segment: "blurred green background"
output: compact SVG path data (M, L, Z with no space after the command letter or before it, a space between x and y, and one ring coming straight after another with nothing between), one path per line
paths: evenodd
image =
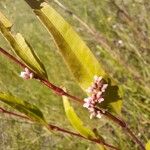
M83 24L79 23L76 18L68 13L58 6L57 0L47 0L74 28L89 46L94 54L105 69L123 88L124 93L122 115L136 134L141 140L145 144L150 137L150 95L150 54L150 0L145 0L79 0L60 0L61 3L76 15L94 31L94 35L91 34ZM75 81L68 69L64 61L53 43L52 39L26 3L22 0L0 0L0 9L14 24L12 29L14 33L20 32L33 47L38 54L45 66L48 73L49 79L51 82L59 86L65 86L70 93L83 98L85 95ZM52 150L89 150L96 149L96 146L92 143L79 138L56 132L52 134L44 130L39 126L35 124L31 124L24 120L22 120L0 113L0 150ZM0 91L7 91L32 103L40 108L49 122L59 126L74 131L66 118L63 107L62 99L51 92L48 88L36 81L28 80L24 80L19 77L21 70L18 66L0 54ZM99 120L95 119L89 122L89 115L87 111L83 109L77 104L72 103L78 114L86 124L92 128L97 127L98 132L111 144L117 146L122 150L135 150L139 148L132 142L129 139L117 125L107 120L103 117ZM11 48L1 34L0 36L0 46L10 51ZM0 104L2 106L13 111L12 109L1 103Z

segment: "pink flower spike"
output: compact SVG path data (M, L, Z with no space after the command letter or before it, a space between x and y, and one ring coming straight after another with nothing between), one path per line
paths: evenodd
M84 99L84 102L83 107L86 107L88 110L90 114L90 119L92 119L94 117L101 118L101 113L95 109L95 105L96 106L102 102L104 101L104 94L103 94L108 86L108 84L104 84L104 81L106 81L101 78L103 77L99 77L95 75L94 77L94 81L92 85L86 90L90 95L90 96Z

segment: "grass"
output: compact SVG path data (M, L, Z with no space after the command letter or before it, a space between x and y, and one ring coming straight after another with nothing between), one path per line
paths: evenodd
M61 13L87 43L97 58L103 65L106 71L117 80L119 84L123 86L124 96L122 114L138 137L145 143L150 139L150 109L149 111L150 104L149 100L150 88L150 73L149 56L148 56L150 48L150 19L149 12L150 2L145 0L125 1L117 0L117 7L112 0L108 1L101 1L95 0L91 1L85 0L80 1L78 0L74 1L62 0L61 3L68 8L81 19L91 28L94 29L95 33L100 35L105 42L104 46L100 40L89 33L86 28L55 3L57 1L49 1L49 3ZM13 31L22 33L34 48L45 65L50 81L59 86L65 86L71 94L84 96L84 94L75 81L57 50L51 38L24 1L18 1L2 0L0 3L0 9L14 24ZM64 150L75 149L79 150L90 149L88 150L95 149L95 145L84 140L57 133L50 134L39 126L34 124L30 124L23 120L18 120L6 115L0 114L0 146L2 150L22 150L26 149L35 150L48 150L52 149L57 150L66 149ZM51 91L36 81L28 81L22 80L19 76L20 68L0 55L0 91L9 91L11 93L31 102L40 108L49 122L67 129L73 130L70 125L65 116L61 98L52 93ZM134 150L138 149L136 145L130 141L120 128L114 124L107 121L103 118L99 121L95 120L91 123L89 123L89 117L86 111L79 108L77 104L73 104L81 118L93 128L98 125L98 132L103 135L106 141L120 147L121 150ZM0 36L0 46L9 50L10 50L10 46L6 42L2 36Z

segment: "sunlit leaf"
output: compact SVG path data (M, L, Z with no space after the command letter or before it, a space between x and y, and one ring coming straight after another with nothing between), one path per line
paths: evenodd
M12 23L0 12L0 23L4 25L2 26L5 26L7 28L11 28L12 27Z
M95 137L94 133L88 128L83 125L83 123L79 118L75 112L73 108L72 106L71 108L71 106L67 98L68 97L63 96L63 101L65 112L67 116L67 117L74 128L83 136L88 138L93 137Z
M106 91L106 95L105 100L101 106L101 107L106 108L117 113L120 113L121 111L122 104L121 95L119 91L119 88L113 80L106 73L103 69L102 67L85 43L72 28L53 8L46 3L41 3L41 8L39 3L36 5L32 2L28 0L25 0L34 10L35 13L49 31L52 36L53 37L58 48L65 61L72 73L75 78L76 79L83 90L87 89L91 84L93 80L94 75L102 76L108 83L109 85Z
M67 97L65 96L63 96L63 103L65 111L67 117L74 129L78 131L81 135L87 138L97 138L95 134L92 130L85 126L81 120L77 115L73 108L70 104ZM99 149L102 150L106 150L103 145L101 145L97 144ZM104 140L103 139L100 135L99 138L100 140Z
M5 103L6 104L7 104L15 109L20 112L24 114L34 121L35 121L40 124L44 125L48 125L47 124L42 113L36 106L25 101L12 95L8 93L4 93L0 92L0 101Z
M21 34L19 33L14 36L11 32L11 27L12 25L6 17L1 13L0 14L0 30L2 33L4 37L5 37L12 47L14 51L24 62L27 66L37 74L43 78L47 78L47 74L44 66L38 57L35 53L32 48L25 40Z
M146 144L146 148L145 146L146 150L150 150L150 139Z
M90 85L92 80L93 80L94 75L99 75L105 77L103 78L107 77L106 73L104 71L90 50L77 34L67 22L51 7L48 4L44 3L40 6L42 6L41 11L41 13L39 13L39 16L43 22L49 30L53 37L61 53L68 65L75 78L81 86L84 90L85 89Z
M47 74L43 64L42 63L38 57L35 53L32 48L23 37L19 32L18 34L17 34L14 36L15 40L19 47L20 48L15 50L15 51L20 58L33 70L37 73L41 75L43 77L47 78Z

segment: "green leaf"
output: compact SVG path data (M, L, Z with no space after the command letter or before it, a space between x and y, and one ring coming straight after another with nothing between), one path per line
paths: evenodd
M41 3L41 7L37 6L34 10L35 13L39 18L45 26L47 28L54 39L56 44L59 49L60 52L72 73L75 78L76 79L83 90L87 89L91 84L93 80L94 75L102 76L108 83L109 85L106 91L106 93L105 100L101 106L101 107L106 108L111 111L113 111L119 114L121 113L122 101L121 95L119 89L119 88L116 84L103 69L102 67L85 43L72 28L53 8L46 3L44 2L45 3ZM26 0L31 7L31 8L35 8L35 5ZM39 2L38 5L40 5Z
M19 32L18 34L17 34L14 36L15 40L19 47L18 49L15 49L16 54L27 64L28 67L29 65L29 69L30 68L42 77L47 78L48 78L47 75L45 68L43 64L40 60L38 56L35 53L32 48L23 37Z
M12 25L6 17L1 13L0 14L0 30L2 33L4 37L5 37L12 47L14 51L23 61L31 70L43 78L48 78L47 75L46 71L44 66L40 60L37 55L32 48L23 37L20 33L19 33L14 36L11 32L11 27Z
M1 25L2 23L4 27L5 26L7 28L11 28L12 27L12 23L0 12L0 19Z
M72 108L66 96L63 96L63 103L65 111L66 114L68 119L73 127L83 136L87 138L95 137L95 134L88 128L83 125L83 123L79 118L75 112L73 108L73 106Z
M67 97L65 96L63 96L63 103L65 111L67 117L74 129L78 131L81 135L87 138L97 138L97 137L94 132L90 129L87 127L85 127L83 123L77 115L73 108L70 104ZM99 149L102 150L106 150L103 145L97 144ZM98 138L101 140L103 140L103 139L100 135Z
M150 150L150 140L149 139L147 143L146 144L146 148L145 146L146 150Z
M20 112L24 114L34 121L36 121L38 123L46 126L47 124L42 113L36 106L25 101L12 95L8 93L4 93L0 92L0 101L7 104Z
M68 65L75 78L83 89L85 89L90 85L92 80L93 80L94 75L99 75L104 77L107 76L105 72L100 65L90 50L82 40L67 22L55 11L52 7L45 3L40 4L42 7L40 12L36 11L42 21L50 32L54 39L61 53Z

